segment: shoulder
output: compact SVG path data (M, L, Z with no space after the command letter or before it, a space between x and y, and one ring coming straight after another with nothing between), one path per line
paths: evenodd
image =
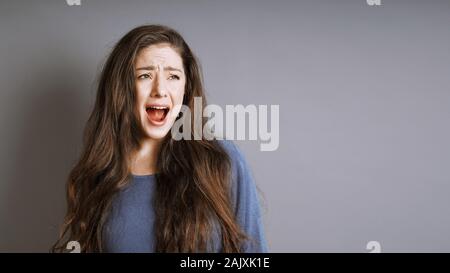
M232 202L237 220L243 230L251 239L251 240L245 243L243 248L243 252L267 252L268 250L267 243L265 237L262 219L262 215L260 205L260 200L257 191L256 183L251 169L244 156L243 152L232 141L226 140L221 140L220 142L230 157L232 177L231 180L231 190Z
M219 140L219 142L222 146L228 155L230 159L231 169L231 186L233 201L237 208L241 207L243 202L249 202L254 196L255 188L256 186L252 170L244 154L238 146L233 142L229 140Z
M247 162L243 153L240 149L233 141L229 140L220 140L218 141L224 149L225 151L228 155L230 159L231 163L231 167L235 169L235 171L242 169L248 168L248 166Z

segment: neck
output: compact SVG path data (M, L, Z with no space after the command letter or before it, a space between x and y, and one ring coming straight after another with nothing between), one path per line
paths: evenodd
M148 138L141 141L139 149L132 154L131 161L131 173L135 175L147 175L156 173L157 157L161 143L161 141Z

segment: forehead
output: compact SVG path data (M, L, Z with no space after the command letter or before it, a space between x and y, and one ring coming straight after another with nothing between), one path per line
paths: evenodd
M183 68L182 59L178 52L174 49L168 44L155 44L157 45L152 45L145 48L141 50L137 56L135 63L136 67L140 66L159 65L168 66L172 66L181 69Z

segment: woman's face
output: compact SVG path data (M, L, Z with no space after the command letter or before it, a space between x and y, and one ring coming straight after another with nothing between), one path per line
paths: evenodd
M186 79L181 56L168 44L156 44L143 49L138 53L135 63L135 77L137 97L137 105L141 120L141 126L147 137L152 139L159 140L165 137L171 128L181 108L174 106L182 104L183 100Z

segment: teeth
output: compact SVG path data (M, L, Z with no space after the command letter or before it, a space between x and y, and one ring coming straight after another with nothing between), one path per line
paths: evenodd
M151 106L147 108L151 108L154 109L163 110L168 109L168 107L162 106Z

